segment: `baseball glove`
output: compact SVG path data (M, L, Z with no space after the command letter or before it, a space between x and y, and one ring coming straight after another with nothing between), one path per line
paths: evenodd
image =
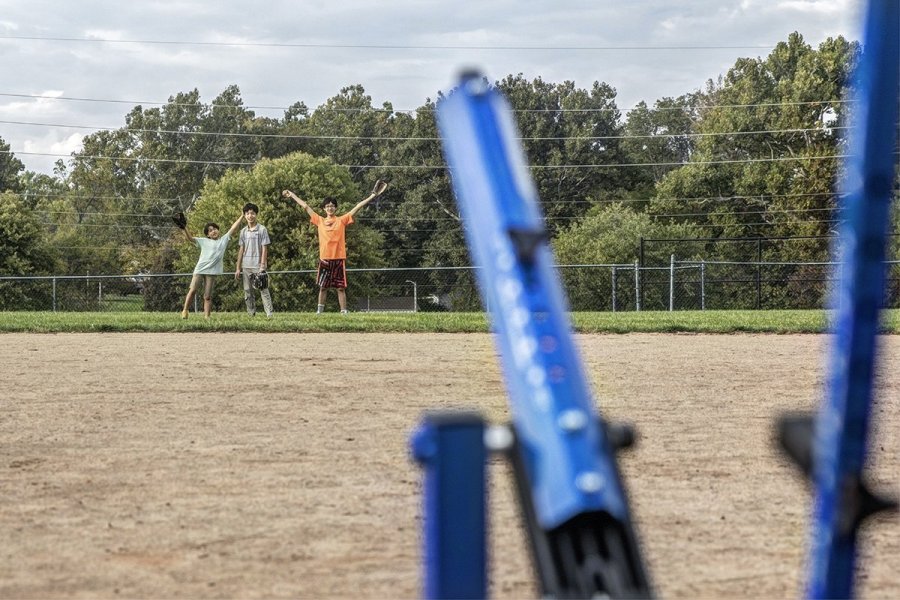
M251 273L250 276L251 285L258 290L264 290L268 288L268 275L266 271L262 271L258 273Z
M187 225L187 221L184 213L179 211L172 216L172 220L179 229L185 230Z
M376 197L382 194L387 188L389 183L380 179L376 181L376 182L373 188L372 193Z

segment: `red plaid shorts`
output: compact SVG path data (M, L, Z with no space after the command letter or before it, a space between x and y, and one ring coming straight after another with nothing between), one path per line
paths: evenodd
M345 264L345 259L332 259L330 260L320 260L317 275L317 285L321 288L338 288L343 289L347 287L347 282Z

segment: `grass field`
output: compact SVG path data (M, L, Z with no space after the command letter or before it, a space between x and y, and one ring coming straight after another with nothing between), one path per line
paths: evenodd
M193 314L185 321L176 313L124 312L0 312L0 332L60 333L65 332L200 332L204 331L227 332L251 331L262 332L369 332L474 333L487 332L490 326L484 313L353 313L344 316L334 313L319 315L311 313L278 313L271 320L259 315L252 319L243 313L216 313L208 320ZM828 332L827 313L821 310L797 310L793 311L685 311L661 312L572 313L574 331L582 333L739 333L824 333ZM900 333L900 310L889 310L882 313L883 333Z

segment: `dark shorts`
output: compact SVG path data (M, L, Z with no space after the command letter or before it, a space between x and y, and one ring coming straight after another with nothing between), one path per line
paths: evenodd
M330 260L320 260L317 275L317 285L321 288L336 288L343 289L347 287L347 282L345 264L345 259L332 259Z

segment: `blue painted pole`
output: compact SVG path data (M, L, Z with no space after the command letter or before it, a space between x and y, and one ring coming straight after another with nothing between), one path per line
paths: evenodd
M827 392L815 423L812 473L815 491L807 589L809 598L847 598L852 596L859 520L880 507L860 484L865 461L880 310L883 301L885 278L885 252L895 165L900 49L900 6L896 0L870 0L865 18L862 53L853 78L854 101L850 106L853 116L845 173L840 183L843 198L842 225L836 250L839 256L839 282L831 305L836 314Z
M424 467L423 503L424 597L431 599L482 599L487 597L486 472L487 451L484 442L485 423L478 414L463 412L449 412L426 415L411 440L412 455Z

